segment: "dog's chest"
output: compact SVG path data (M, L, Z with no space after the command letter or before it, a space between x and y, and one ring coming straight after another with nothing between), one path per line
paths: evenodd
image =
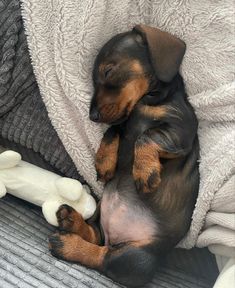
M132 167L134 154L134 149L136 140L147 130L153 127L154 122L150 120L140 113L138 109L135 109L131 114L127 122L123 125L120 140L119 150L118 157L118 169L123 170L123 169L127 169L127 167Z
M147 130L153 127L153 122L140 113L139 109L135 109L131 114L128 120L122 128L119 147L117 169L115 174L115 178L106 185L102 200L101 209L101 222L104 232L106 245L111 244L116 244L131 241L139 241L152 238L155 234L157 230L156 223L150 210L145 208L138 196L132 174L135 145L136 140Z

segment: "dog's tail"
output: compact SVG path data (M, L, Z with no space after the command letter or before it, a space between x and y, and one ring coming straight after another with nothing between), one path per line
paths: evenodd
M155 273L157 265L157 257L149 251L148 247L142 247L126 246L126 245L120 248L115 249L107 254L104 264L104 273L109 277L115 281L123 285L130 287L141 287L151 281Z

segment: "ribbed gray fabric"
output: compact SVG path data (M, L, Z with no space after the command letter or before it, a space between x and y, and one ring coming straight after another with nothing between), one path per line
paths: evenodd
M13 150L18 152L23 156L23 160L42 168L53 172L58 174L62 176L64 176L64 174L62 173L54 167L53 167L45 160L43 158L38 152L35 152L31 149L3 138L0 135L0 144L3 149L1 150Z
M40 209L23 201L10 196L8 196L0 200L0 288L5 288L9 287L14 288L18 287L25 288L33 287L46 288L79 288L88 287L93 288L110 287L115 288L120 286L115 284L110 280L97 272L76 264L68 263L57 259L51 256L48 250L47 237L56 230L46 222L42 216ZM205 249L194 249L190 251L179 249L175 249L168 257L165 263L156 271L156 275L153 281L145 288L208 288L212 286L218 273L216 266L214 257Z
M0 288L11 287L20 287L24 288L29 287L51 288L58 287L62 288L87 287L92 287L96 288L105 287L117 287L105 278L94 271L85 268L81 266L60 261L50 255L47 242L48 235L52 234L54 229L46 223L41 214L39 209L24 205L24 202L13 198L7 199L0 200Z
M68 155L50 121L44 104L41 98L39 91L33 72L22 22L19 0L0 0L0 134L2 138L31 149L39 154L54 167L66 176L82 180L77 171L69 155ZM19 150L18 145L14 145L14 150ZM0 140L0 146L4 142Z

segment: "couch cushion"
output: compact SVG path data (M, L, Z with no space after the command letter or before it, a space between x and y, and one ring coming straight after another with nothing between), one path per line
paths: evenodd
M78 173L74 164L64 147L51 123L45 106L42 100L38 86L34 75L25 34L21 13L19 0L0 0L0 145L15 146L11 148L17 151L22 150L22 147L26 147L37 153L53 167L67 176L81 180L82 179ZM6 144L7 139L11 144ZM23 156L28 156L25 152Z
M57 259L49 254L47 240L49 235L55 231L55 228L46 223L41 213L41 209L14 197L8 195L0 201L0 288L17 288L15 287L27 288L37 287L44 288L73 288L77 287L82 288L88 287L93 288L110 287L114 288L121 287L104 276L93 270L89 269L77 264L68 263ZM145 287L151 288L155 287L164 288L208 288L212 286L218 273L214 257L209 253L207 249L194 249L190 251L179 249L175 249L168 257L163 266L156 270L156 275L153 281Z

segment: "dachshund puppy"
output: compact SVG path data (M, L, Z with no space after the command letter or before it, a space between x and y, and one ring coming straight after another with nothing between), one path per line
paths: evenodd
M92 121L106 123L110 125L104 136L96 156L96 166L98 178L107 184L95 218L86 223L79 214L70 207L65 205L61 206L57 214L61 232L50 236L50 248L53 255L66 260L80 263L100 271L119 283L134 287L141 286L150 281L153 276L160 259L184 237L190 226L191 218L199 188L199 174L198 167L199 147L197 135L197 120L193 110L187 99L183 81L178 71L186 49L184 42L170 34L144 25L138 25L131 31L117 35L105 44L96 58L93 74L95 92L91 102L90 117Z

